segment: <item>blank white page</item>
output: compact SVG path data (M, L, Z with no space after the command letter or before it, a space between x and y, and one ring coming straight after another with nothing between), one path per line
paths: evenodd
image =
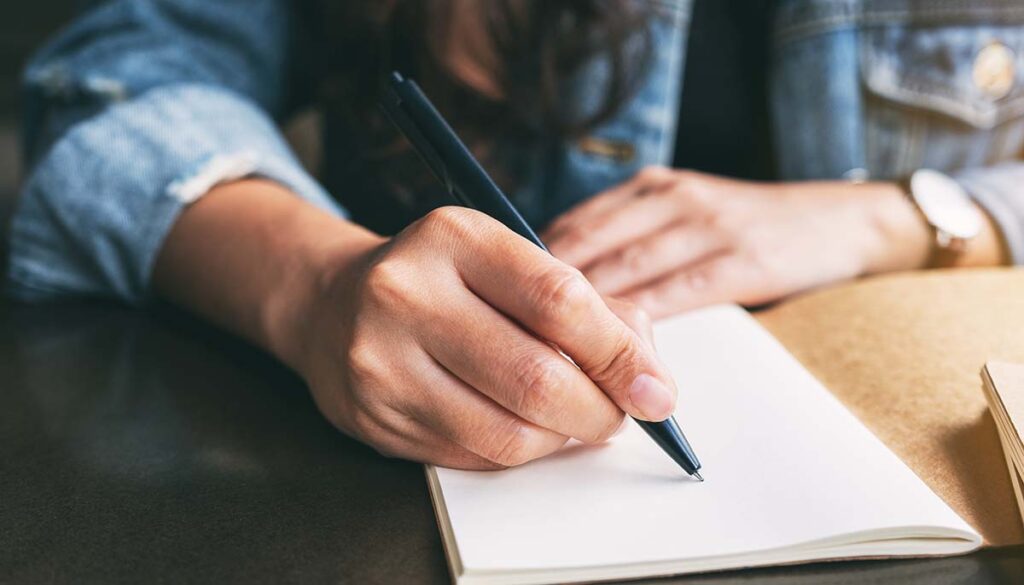
M690 559L719 559L693 565L713 568L783 562L837 556L836 544L850 543L848 556L966 552L981 543L974 531L838 402L778 342L741 308L721 305L659 323L655 329L656 346L675 377L680 391L676 417L702 462L703 484L690 479L634 424L608 444L592 447L573 442L556 454L520 467L498 472L469 472L437 468L432 487L453 565L467 572L545 571L589 567L632 566ZM781 549L802 547L804 553L788 555ZM908 541L878 544L878 540L905 537ZM814 548L833 548L826 554L806 552ZM639 574L636 569L616 574Z

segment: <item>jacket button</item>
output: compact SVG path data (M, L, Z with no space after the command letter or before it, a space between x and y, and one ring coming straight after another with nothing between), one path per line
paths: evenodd
M606 139L594 136L585 136L577 141L577 147L583 152L587 154L599 157L606 158L618 163L628 163L634 161L636 154L636 147L631 143L626 141Z
M974 62L973 71L973 80L976 87L991 100L997 100L1006 96L1013 87L1015 79L1015 56L1013 51L1003 43L996 41L988 44L979 51Z

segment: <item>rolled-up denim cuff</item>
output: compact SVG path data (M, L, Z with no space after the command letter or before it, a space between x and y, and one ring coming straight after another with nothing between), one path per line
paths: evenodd
M999 228L1010 253L1013 263L1017 265L1024 264L1024 188L1024 163L1013 162L991 167L966 170L956 174L954 178L964 187L971 196L992 218Z
M66 294L111 297L137 303L147 297L154 260L169 230L184 207L205 194L217 183L255 175L281 183L300 197L329 212L343 215L343 211L302 167L267 114L246 98L220 88L196 83L157 87L130 101L119 103L72 127L51 148L28 177L11 222L8 291L16 297L29 300Z

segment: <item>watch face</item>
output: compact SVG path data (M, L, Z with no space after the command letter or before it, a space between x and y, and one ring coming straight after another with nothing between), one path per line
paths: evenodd
M926 169L915 172L911 178L910 186L913 198L927 219L938 230L956 239L970 239L979 234L982 227L982 216L960 184L946 175L936 171Z

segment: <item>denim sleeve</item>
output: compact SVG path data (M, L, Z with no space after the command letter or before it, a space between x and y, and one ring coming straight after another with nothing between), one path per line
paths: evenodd
M303 198L332 213L343 212L300 165L279 133L276 122L302 102L293 37L294 23L289 0L115 0L91 10L39 52L26 69L25 154L31 167L11 221L7 289L15 297L30 300L66 295L90 295L139 302L147 297L152 266L163 241L181 210L220 182L255 175L279 182Z
M1010 252L1013 263L1017 265L1024 265L1024 162L1008 162L996 166L962 171L955 176L977 203L987 211L999 227Z

